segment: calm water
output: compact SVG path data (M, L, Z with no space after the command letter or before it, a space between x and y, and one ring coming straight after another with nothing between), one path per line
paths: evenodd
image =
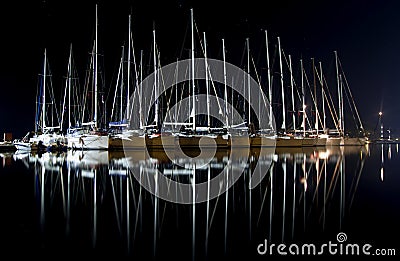
M330 240L336 242L337 233L344 232L347 236L347 243L369 243L375 248L395 249L399 255L399 241L400 158L398 145L375 145L367 147L351 147L331 149L279 149L274 154L259 158L257 152L251 151L250 157L230 159L229 151L219 151L209 164L184 164L179 167L160 152L153 152L148 158L141 152L132 152L128 154L111 152L82 152L59 154L2 154L0 168L0 250L3 255L11 254L15 257L110 257L114 259L164 259L168 257L190 260L211 260L217 257L224 259L240 256L264 259L269 258L258 254L257 247L266 240L271 244L326 243ZM232 170L237 166L244 166L244 172L227 192L222 191L220 196L198 204L176 204L157 198L142 187L132 173L139 173L150 180L159 171L169 178L187 184L193 181L194 172L196 182L206 182L216 176L225 168ZM268 165L272 159L271 165L261 183L253 189L249 189L249 180L257 163Z

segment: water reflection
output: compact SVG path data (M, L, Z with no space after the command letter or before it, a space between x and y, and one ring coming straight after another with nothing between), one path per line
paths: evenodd
M99 253L112 252L116 255L141 256L153 257L178 254L170 248L180 244L180 254L195 259L199 256L225 255L239 251L235 248L244 243L248 248L265 238L276 243L305 238L309 233L323 233L327 231L341 231L345 220L351 209L369 151L369 147L333 147L329 148L278 149L272 154L260 156L257 151L251 151L246 161L229 159L229 151L219 151L209 164L204 164L201 158L190 162L177 158L170 161L162 151L153 151L149 155L142 151L117 152L79 151L54 154L13 154L14 160L21 162L34 173L35 195L39 215L40 237L46 249L54 244L63 243L70 249L92 249ZM218 197L203 203L184 205L167 202L146 191L134 177L135 172L141 179L156 183L160 174L177 181L194 185L199 182L208 182L225 168L224 179L228 182L229 176L238 165L245 168L244 173L232 187ZM269 162L273 160L264 179L255 189L249 189L250 176L263 173L254 173L255 163ZM381 146L381 180L383 181L385 157L389 160L393 157L390 145ZM206 195L210 195L210 185ZM196 191L192 189L194 200ZM177 195L183 191L174 191Z

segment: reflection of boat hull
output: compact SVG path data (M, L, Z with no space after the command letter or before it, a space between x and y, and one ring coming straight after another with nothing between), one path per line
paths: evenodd
M322 151L324 152L327 150L326 147L320 146L311 146L297 147L291 146L293 147L287 147L281 146L275 148L275 154L307 154L307 155Z
M109 152L104 150L100 152L98 151L75 151L71 150L67 152L67 156L66 159L68 163L72 166L78 167L87 166L95 166L107 164L109 163Z

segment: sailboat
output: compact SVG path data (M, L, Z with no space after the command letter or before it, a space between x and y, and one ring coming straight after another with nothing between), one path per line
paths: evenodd
M325 120L325 108L324 97L322 97L322 112L323 122L321 122L322 128L321 130L320 126L321 116L318 104L317 85L317 75L318 73L314 63L314 58L312 58L313 82L313 86L314 92L310 91L311 96L313 103L315 107L315 112L314 129L316 130L311 130L311 133L303 132L303 145L311 142L313 146L326 146L327 137L320 133L325 131L326 127ZM324 88L322 79L320 76L321 93L323 94ZM303 78L302 79L302 90L304 91L304 87ZM303 76L303 65L301 62L302 72L302 78ZM321 75L322 73L322 65L320 64ZM303 112L306 113L305 107ZM303 100L304 98L304 93L303 94ZM304 124L305 127L305 121Z
M172 135L168 135L165 133L161 133L159 106L160 100L159 102L160 84L160 67L159 54L157 49L156 40L156 32L153 28L153 58L154 74L153 94L155 99L154 102L154 117L152 121L148 122L140 123L141 127L145 132L144 138L146 147L155 149L156 148L160 149L163 148L173 148L177 146L177 141L176 137ZM144 99L140 96L140 100ZM143 89L139 92L142 93Z
M133 49L131 27L131 15L129 15L128 45L126 81L125 80L125 70L124 66L125 60L125 46L122 47L122 51L115 90L114 94L114 98L111 115L111 120L109 123L110 136L109 137L109 150L132 149L141 149L145 148L145 135L143 130L139 128L138 130L131 129L129 125L131 114L130 96L131 72L131 50ZM136 88L139 88L138 83L138 75L136 69L136 62L134 52L133 53L134 64L135 68ZM139 95L133 100L139 102L140 91L136 90L135 94ZM126 112L124 116L124 105L126 105ZM142 67L142 57L140 66ZM142 119L138 120L142 123ZM126 84L126 90L125 87L125 82ZM140 116L141 112L139 112Z
M146 136L146 146L152 148L173 148L178 146L182 148L198 148L201 139L201 147L224 147L228 146L228 137L220 134L223 128L218 128L211 126L210 119L210 109L211 103L209 95L205 98L204 95L198 95L198 87L195 83L195 71L194 27L193 10L191 8L191 57L189 61L190 78L190 88L188 92L187 104L181 106L186 108L179 112L175 111L175 115L168 112L166 118L162 123L165 128L161 128L161 123L159 109L159 103L156 99L154 103L154 121L145 127L148 134ZM155 35L153 30L154 54L154 97L158 97L160 92L166 91L160 83L160 78L163 70L159 70L158 53L156 52ZM206 89L208 95L209 93L209 74L207 62L206 37L204 32L204 65ZM207 121L206 126L198 122L199 118L195 112L207 108L205 115L207 115ZM185 118L183 110L187 109L187 108L188 118ZM203 103L207 105L199 109L198 104L205 102ZM177 86L175 89L175 95L177 95ZM178 102L177 96L175 99Z
M338 78L339 80L338 85L340 93L339 98L340 98L339 103L341 107L339 114L341 115L339 124L340 124L342 136L343 136L343 145L358 146L362 146L366 144L367 139L365 135L365 131L361 120L354 100L351 91L349 87L344 73L342 68L336 50L335 52L335 56ZM344 110L344 100L343 91L347 96L349 101L349 105L352 109L352 113L355 113L354 117L357 121L356 123L359 131L356 135L356 137L351 137L345 133Z
M268 82L267 82L269 94L268 101L261 88L261 83L257 75L259 92L260 96L258 100L259 106L258 114L259 113L257 118L261 116L260 103L269 104L269 115L265 115L268 117L268 124L264 125L264 128L260 122L257 130L252 120L251 105L254 102L251 100L250 77L251 77L250 72L250 49L249 38L246 39L247 63L247 72L246 79L248 90L247 89L248 97L248 113L247 117L248 119L247 130L249 137L245 137L250 139L250 147L275 147L276 143L276 136L273 117L272 106L272 90L270 68L267 31L265 29L266 46L267 52L267 56ZM237 145L245 144L240 141L245 141L244 137L232 137L237 140L239 144ZM257 74L257 69L255 67L254 69Z
M208 64L206 34L203 31L203 46L205 77L206 99L205 101L206 105L206 126L202 126L197 120L196 113L197 110L201 114L203 108L197 108L196 104L201 104L204 96L200 95L196 98L196 93L195 74L196 70L195 65L195 56L194 27L195 29L194 20L193 9L191 9L191 65L190 69L191 77L191 96L189 100L191 100L190 117L192 121L190 127L185 128L190 132L186 134L178 133L179 139L179 143L181 147L198 147L200 140L202 148L211 147L215 147L224 148L228 146L230 141L227 134L226 136L227 123L226 121L224 127L211 126L210 110L211 106L217 106L221 115L222 113L222 109L218 100L216 99L211 100L210 89L210 69ZM226 79L224 79L224 99L227 99L226 83ZM227 119L227 110L225 107L225 119ZM223 54L224 58L224 66L225 64L225 49ZM224 68L224 76L226 77L225 66ZM225 106L227 103L225 100Z
M44 53L43 71L41 75L37 98L37 106L35 124L35 130L26 134L22 140L16 140L13 142L17 150L29 151L36 150L57 150L66 148L66 139L60 132L60 127L54 95L50 79L51 79L51 74L49 68L47 56L47 51L45 48ZM46 97L50 95L50 99Z
M283 76L282 55L282 50L280 41L280 37L277 38L278 42L279 63L280 73L280 82L282 94L282 119L283 117L281 129L281 134L277 136L276 141L276 147L301 147L303 144L303 140L301 137L297 137L291 133L287 133L286 120L286 116L285 95L285 89L283 81Z
M365 132L354 100L343 71L341 67L339 59L336 51L334 51L335 56L336 70L337 94L338 100L338 113L335 112L332 116L336 126L336 132L324 134L327 138L327 146L362 146L366 144L367 140L365 136ZM345 133L344 101L344 94L348 97L349 103L350 108L352 113L355 113L354 119L358 119L356 123L359 129L362 136L351 137Z
M96 20L95 39L93 48L92 53L90 65L93 73L92 77L92 85L91 87L93 91L94 97L91 115L89 115L89 122L83 122L84 118L84 110L82 113L82 117L81 119L82 123L80 127L73 128L68 130L67 136L68 142L68 148L74 149L95 150L109 149L108 148L109 143L108 138L108 133L100 128L99 127L99 108L98 102L99 98L98 81L98 42L97 37L98 33L97 26L98 22L97 15L97 4L96 6ZM82 101L85 103L86 100Z

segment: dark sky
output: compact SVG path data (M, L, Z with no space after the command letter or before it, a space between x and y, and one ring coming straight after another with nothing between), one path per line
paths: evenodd
M34 127L35 98L38 78L42 65L43 51L46 47L52 71L54 88L62 88L62 78L66 73L69 45L73 44L75 60L83 78L93 35L95 2L99 4L99 47L104 56L106 87L112 86L122 46L126 38L128 13L133 15L132 25L135 48L137 52L142 49L147 57L151 51L153 23L157 33L157 43L160 49L163 64L174 62L177 57L187 58L188 47L190 7L194 8L195 20L199 30L207 33L209 57L221 59L221 38L226 38L227 58L231 63L240 66L245 40L249 36L253 58L261 65L265 52L264 29L268 30L271 44L276 44L276 37L280 36L284 52L291 55L297 64L301 57L308 62L312 57L326 65L324 71L329 75L334 59L333 51L337 50L365 127L373 132L377 122L378 114L382 107L386 127L392 128L393 133L400 135L400 125L397 114L400 110L400 15L400 4L396 1L289 1L189 1L183 0L161 1L80 1L44 0L40 1L9 1L0 8L0 88L1 94L0 111L0 132L14 132L14 137L23 135Z

